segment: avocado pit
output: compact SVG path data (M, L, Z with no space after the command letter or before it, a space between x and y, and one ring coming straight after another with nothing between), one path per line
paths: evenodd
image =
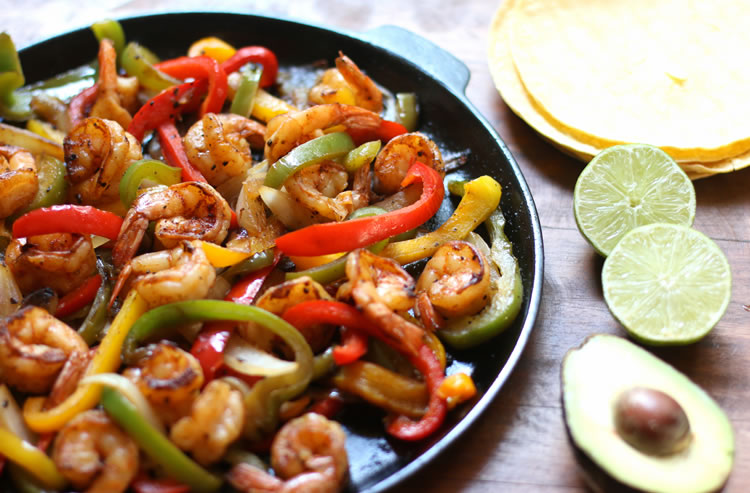
M689 444L691 437L689 420L684 410L677 401L667 394L661 391L644 387L633 387L620 394L615 403L614 410L616 431L622 439L637 450L646 454L658 456L670 455L680 452Z

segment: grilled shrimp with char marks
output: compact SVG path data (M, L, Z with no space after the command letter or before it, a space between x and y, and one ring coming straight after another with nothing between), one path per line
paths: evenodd
M337 125L343 125L348 128L366 130L376 130L381 122L381 117L376 113L359 107L337 103L313 106L301 111L287 113L276 116L268 123L266 135L265 155L269 162L273 163L297 146L320 135L322 130Z
M465 241L450 241L441 246L427 263L417 282L418 304L420 315L424 318L432 308L445 318L453 318L476 313L486 305L490 296L490 273L488 261L477 248Z
M89 493L116 493L126 491L138 471L139 463L139 450L132 438L113 423L103 410L88 410L76 416L60 430L55 440L52 457L61 474L76 488Z
M76 352L86 352L89 348L76 331L41 308L30 306L20 310L6 319L0 322L0 380L20 391L36 394L45 393L50 390L63 366L70 355Z
M65 233L50 234L27 237L25 243L18 239L12 240L7 249L5 260L22 292L27 294L41 288L50 287L61 297L79 286L96 273L96 257L90 236Z
M166 248L174 247L182 240L203 240L217 243L221 243L227 235L231 218L231 209L225 199L209 184L200 182L184 182L167 187L153 187L137 197L126 216L113 249L113 258L115 266L122 267L133 257L138 248L150 221L156 221L155 235Z
M0 188L3 194L0 203L0 219L7 217L32 202L38 189L38 181L36 163L33 154L19 147L0 145Z
M230 484L243 492L306 493L334 493L340 491L348 479L348 458L345 446L346 435L342 427L336 422L314 413L308 413L285 424L276 435L271 446L271 464L278 478L244 462L232 468L228 477Z
M242 395L239 391L233 389L225 382L218 380L213 380L205 388L193 403L190 414L182 418L174 424L170 431L170 439L183 450L191 452L194 459L201 464L206 465L217 462L225 453L228 446L239 438L244 427L245 411Z
M399 190L402 182L414 160L419 161L443 174L445 169L445 165L440 151L436 143L421 133L413 132L394 137L385 145L376 158L373 166L376 180L375 192L386 194L393 194Z
M147 253L136 257L125 266L120 273L112 295L113 301L123 288L131 275L136 275L130 286L137 291L152 308L173 302L205 298L216 278L216 272L200 245L196 242L184 241L173 249Z
M141 144L118 123L114 121L100 118L91 117L85 119L75 126L64 140L63 145L68 178L72 185L69 193L75 202L94 205L119 200L119 184L127 168L135 161L142 159Z
M170 342L165 341L149 346L147 356L138 361L137 365L126 369L122 374L135 384L153 407L156 413L165 424L170 425L189 413L193 402L198 396L204 381L202 369L195 357Z
M246 170L252 163L251 147L261 149L264 145L265 126L253 120L234 114L218 114L208 113L200 120L191 126L183 139L187 156L189 160L213 186L217 186Z

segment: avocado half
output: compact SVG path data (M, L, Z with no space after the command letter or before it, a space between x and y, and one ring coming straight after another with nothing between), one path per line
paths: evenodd
M717 492L724 485L732 469L734 453L734 438L731 424L723 411L703 390L674 368L640 347L620 337L599 333L588 338L581 347L569 351L562 362L562 394L565 423L579 463L589 484L597 491L627 491L677 493ZM658 455L640 450L624 439L616 424L618 404L634 388L652 390L670 397L682 408L689 424L689 430L674 452Z

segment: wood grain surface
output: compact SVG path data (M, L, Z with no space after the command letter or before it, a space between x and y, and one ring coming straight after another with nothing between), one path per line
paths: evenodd
M559 369L563 354L593 333L602 332L624 335L623 329L611 316L603 300L600 281L602 261L578 233L572 211L572 191L582 164L569 158L544 141L507 108L493 86L487 64L488 27L499 0L440 0L363 2L359 0L284 1L272 0L247 1L139 0L126 1L0 0L0 29L9 32L21 47L71 28L85 26L98 19L153 11L220 10L267 14L362 32L384 24L395 24L415 32L454 54L470 68L472 76L466 95L499 132L520 165L534 197L543 229L545 256L544 286L541 310L528 347L507 384L479 421L451 448L396 491L469 492L491 491L514 492L586 492L566 437L560 405ZM711 334L695 345L654 351L689 376L717 400L732 420L736 436L736 466L724 491L742 493L750 491L750 333L750 210L749 206L750 168L733 174L704 179L695 183L698 207L694 226L715 240L728 257L733 273L733 295L727 312Z

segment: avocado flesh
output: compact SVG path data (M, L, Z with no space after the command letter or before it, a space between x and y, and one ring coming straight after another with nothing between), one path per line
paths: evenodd
M674 493L712 492L722 488L732 468L734 451L734 439L731 424L722 410L707 394L684 375L645 350L620 337L602 334L589 338L580 348L572 350L565 357L562 370L563 402L566 424L572 441L579 450L618 483L640 491ZM653 456L642 453L624 441L617 433L615 427L614 405L620 393L635 386L651 388L665 392L681 405L690 423L692 438L689 445L679 453L663 456Z

